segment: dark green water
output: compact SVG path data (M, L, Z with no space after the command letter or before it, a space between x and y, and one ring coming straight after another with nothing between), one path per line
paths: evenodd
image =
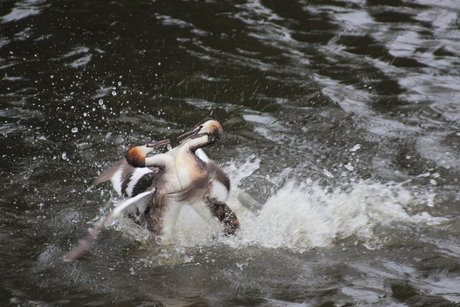
M456 306L460 304L460 151L460 4L455 1L398 0L302 1L0 1L0 173L4 182L0 199L0 306ZM156 244L145 231L122 218L108 228L80 261L64 262L63 257L117 201L109 184L90 190L91 180L123 155L124 148L132 143L170 138L174 146L178 136L209 115L223 124L225 136L206 153L226 170L233 182L229 204L241 220L241 232L234 238L216 238L187 205L181 213L176 236L168 243Z

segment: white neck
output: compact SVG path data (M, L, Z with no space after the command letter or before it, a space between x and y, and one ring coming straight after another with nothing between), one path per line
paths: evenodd
M145 166L148 167L160 167L164 168L174 166L174 159L171 155L165 154L158 154L153 156L152 156L145 159Z
M180 150L189 150L199 148L205 146L208 142L208 137L207 135L203 135L203 136L191 139L186 142L182 145Z
M207 141L207 135L201 137L193 139L188 140L182 144L180 146L175 157L175 164L177 173L180 181L183 188L187 187L195 180L202 175L202 170L198 167L195 154L190 151L204 145Z

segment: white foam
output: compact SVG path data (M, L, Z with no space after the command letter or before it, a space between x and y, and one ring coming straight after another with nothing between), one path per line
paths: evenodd
M307 183L298 184L293 181L289 181L272 196L268 200L259 212L241 211L237 213L242 226L238 244L247 245L255 245L270 248L286 248L297 251L302 251L315 247L325 247L333 244L337 240L345 239L353 236L359 239L365 247L372 248L378 247L384 243L374 231L374 226L396 222L418 224L430 226L439 224L446 219L433 217L426 212L413 215L408 214L408 208L417 204L428 206L430 195L417 195L397 184L382 184L368 181L364 181L354 184L348 192L338 190L332 193L328 193L321 187L315 184Z
M234 247L257 246L267 248L285 248L295 251L303 251L316 247L325 247L333 245L339 240L350 238L369 248L381 247L384 242L374 231L378 225L389 225L394 222L417 224L428 227L441 223L444 219L434 217L420 209L418 214L410 215L408 209L417 207L428 208L432 198L432 194L418 194L404 187L404 183L399 184L393 183L384 184L371 181L360 181L349 186L346 191L337 188L334 192L308 180L301 182L295 179L288 179L284 185L278 187L263 205L253 206L254 201L246 203L247 195L241 187L233 186L227 203L237 215L242 227L235 237L225 238L219 240ZM219 231L215 226L205 223L190 206L185 205L180 212L174 235L167 243L179 247L187 247L216 244L216 235ZM251 175L259 166L259 159L251 156L247 161L239 165L232 163L226 168L233 183L240 184L245 177Z

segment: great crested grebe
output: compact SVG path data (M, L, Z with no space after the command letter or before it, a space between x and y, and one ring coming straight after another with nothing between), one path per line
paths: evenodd
M170 140L165 140L155 143L136 144L128 147L125 153L125 158L101 174L93 183L94 186L110 179L115 190L120 196L132 198L147 191L151 192L149 197L130 206L126 211L131 218L137 223L141 225L147 225L147 228L155 234L167 237L172 233L180 208L180 202L174 200L173 194L183 189L178 178L173 156L167 153L154 155L150 157L145 156L154 148L168 144Z
M145 159L145 155L157 147L163 146L169 143L169 139L154 143L138 144L127 148L125 155L126 159L121 160L105 171L93 182L93 187L110 179L114 188L120 196L128 197L106 216L101 219L94 229L91 229L87 237L80 241L79 245L69 252L65 257L66 260L74 260L80 258L84 252L97 237L102 230L114 219L124 211L136 212L130 216L139 224L147 224L150 230L156 233L160 233L162 229L160 228L164 223L155 222L165 216L164 211L166 198L170 188L174 191L181 188L180 185L176 187L170 187L170 185L178 182L174 165L174 159L169 155L161 154ZM147 160L155 168L143 168ZM170 174L176 177L167 182ZM151 209L153 204L156 210Z
M199 215L206 220L217 218L224 226L224 233L229 235L234 233L239 227L239 222L234 212L229 208L225 202L228 197L230 189L230 180L223 170L213 161L209 159L201 148L219 141L223 131L221 124L216 120L209 118L199 123L195 128L181 135L179 138L184 137L180 145L171 151L175 158L175 164L179 179L184 189L180 192L182 200L187 200Z
M110 180L115 191L122 197L133 197L140 193L152 188L152 182L159 169L156 167L140 167L145 165L146 155L154 149L168 144L170 140L163 140L155 143L148 143L136 144L128 147L125 152L125 158L119 161L109 168L104 171L93 181L92 185L96 186L101 183Z
M224 234L228 235L233 234L239 227L239 222L235 214L225 203L230 189L230 181L226 174L211 160L207 156L201 148L219 140L223 130L219 122L212 119L206 119L198 124L194 129L180 136L185 137L178 146L164 154L159 154L149 157L145 156L155 148L168 144L169 140L152 143L138 144L128 147L125 153L125 158L106 170L93 182L93 187L110 179L116 192L121 196L126 197L111 213L101 220L98 226L72 251L67 254L66 259L71 260L81 257L84 251L108 223L122 212L127 212L139 225L147 225L148 229L157 235L161 235L165 238L172 234L183 202L187 201L203 219L210 221L220 221L224 227Z

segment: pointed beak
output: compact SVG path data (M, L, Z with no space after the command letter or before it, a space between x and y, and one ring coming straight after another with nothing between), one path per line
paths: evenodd
M163 146L168 144L171 141L168 139L167 139L153 143L148 143L147 142L146 147L151 148L155 148Z
M181 143L187 140L196 136L201 129L201 127L198 127L194 129L187 132L183 134L178 137L179 138L186 137L179 143Z

